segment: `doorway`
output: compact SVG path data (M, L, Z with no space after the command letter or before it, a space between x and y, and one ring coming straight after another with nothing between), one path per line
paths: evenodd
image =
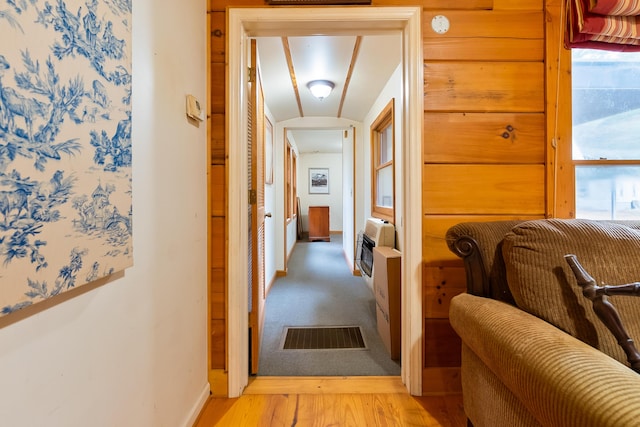
M391 31L402 33L403 44L404 122L402 204L403 215L397 220L396 227L403 240L402 291L402 380L411 394L420 396L422 388L422 225L421 200L423 105L423 73L422 68L421 7L349 7L345 8L230 8L228 15L228 31L229 47L227 100L229 155L228 234L235 237L229 240L228 253L233 254L247 253L247 218L236 213L246 212L248 201L244 192L232 190L247 188L246 158L247 146L239 141L246 141L247 117L245 109L247 95L242 83L246 77L245 56L249 37L315 34L378 34ZM229 257L228 274L228 397L239 397L248 382L247 302L248 296L246 281L247 257Z

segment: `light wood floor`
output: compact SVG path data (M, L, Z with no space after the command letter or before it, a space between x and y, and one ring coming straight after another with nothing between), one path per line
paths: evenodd
M413 397L408 394L399 377L258 377L251 382L242 397L233 399L219 398L210 398L193 427L230 426L236 427L259 426L391 426L466 427L466 419L463 409L461 395L452 395Z

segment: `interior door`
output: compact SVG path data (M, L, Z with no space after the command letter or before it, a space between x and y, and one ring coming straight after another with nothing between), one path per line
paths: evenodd
M257 374L260 350L260 344L264 323L265 283L265 258L264 254L265 246L264 165L264 100L257 60L256 40L251 40L250 58L251 68L249 86L249 130L248 134L249 162L250 231L249 253L250 277L249 325L250 333L250 374Z

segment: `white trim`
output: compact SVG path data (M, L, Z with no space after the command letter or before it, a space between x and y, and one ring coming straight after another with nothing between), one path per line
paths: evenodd
M404 217L401 222L405 247L403 251L403 292L402 379L411 394L422 395L422 226L421 199L423 101L421 19L421 7L306 7L302 8L228 8L227 100L228 171L228 303L228 347L228 394L230 398L239 397L248 383L248 310L237 307L248 307L247 256L234 256L248 253L247 216L236 214L248 210L247 201L246 144L240 143L246 140L246 114L242 113L247 102L243 85L248 36L278 36L324 34L376 34L400 31L403 35L404 91L405 139L403 143L403 156L405 160Z
M248 288L247 281L248 261L247 256L238 256L238 254L248 254L248 215L237 214L248 210L248 177L246 169L247 145L240 141L246 141L247 129L247 119L246 115L247 95L243 83L246 78L246 56L248 39L243 26L242 17L230 10L229 15L229 57L226 76L228 84L226 88L228 151L229 156L227 192L228 200L228 248L228 280L227 333L228 397L239 397L248 382Z
M210 385L207 381L199 396L188 415L187 419L185 421L182 425L185 427L192 427L195 423L202 410L208 399L211 393L210 390Z
M403 218L401 222L404 235L402 277L410 279L403 282L402 321L402 353L403 381L412 395L420 396L422 392L423 323L422 292L423 281L422 274L422 160L424 108L423 53L420 11L409 18L403 35L404 39L403 48L404 63L403 75L405 96L403 97L404 123L403 135L404 173Z

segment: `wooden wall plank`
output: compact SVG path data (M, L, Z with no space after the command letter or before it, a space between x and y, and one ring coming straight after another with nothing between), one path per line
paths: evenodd
M211 264L211 268L226 269L226 264L225 258L226 244L225 235L226 219L225 217L212 217L210 235L212 243L210 259Z
M448 319L425 319L424 332L424 347L429 351L425 351L424 363L424 367L451 367L460 366L461 354L461 340L451 326Z
M542 10L544 6L544 0L494 0L494 10Z
M541 61L544 54L544 43L542 39L520 39L498 38L484 38L480 39L474 38L423 38L423 57L428 61L459 60L461 57L468 61Z
M211 55L210 62L225 63L226 29L226 13L223 11L218 11L216 12L211 12L209 15L211 19L210 39L211 51Z
M210 185L211 198L210 196L211 204L211 216L223 217L226 212L226 200L225 185L226 169L224 165L210 165L211 180Z
M226 298L225 293L211 292L210 295L211 319L225 319L226 313L226 301L225 303Z
M210 369L226 369L226 320L220 319L211 319L210 341L211 345L210 360Z
M216 165L225 165L226 158L225 135L225 118L224 114L218 114L210 114L211 120L210 139L211 151L211 164Z
M212 75L210 85L211 83L211 114L224 114L225 110L225 63L211 63L211 71Z
M225 270L220 268L213 268L209 271L211 271L211 292L220 293L226 293Z
M424 119L424 163L543 163L545 158L544 141L544 113L426 113Z
M423 260L426 266L439 268L444 266L449 267L462 265L459 258L449 250L445 239L446 233L449 228L459 223L466 222L484 222L489 221L512 220L516 219L525 220L540 219L545 217L541 214L535 215L524 215L520 214L510 215L476 215L472 213L467 215L425 215L422 222L423 230ZM427 284L429 276L425 276Z
M544 111L544 77L544 67L542 63L534 62L430 62L425 64L425 74L424 101L425 109L429 111L448 111L481 112L497 111L540 112Z
M471 11L424 11L422 23L423 39L434 38L440 40L451 38L467 38L480 39L484 38L513 39L535 39L542 40L544 36L544 31L542 9L538 11L497 11L493 10ZM450 21L450 29L444 34L438 34L431 27L432 18L437 15L443 15ZM459 61L467 57L457 57Z
M438 9L442 10L469 9L492 9L493 7L494 0L459 0L455 1L447 0L427 0L422 2L424 10L429 10Z
M426 396L436 394L453 394L462 392L460 369L459 367L428 367L423 369L423 396Z
M466 277L464 268L462 264L462 260L458 260L458 267L423 267L423 279L424 283L423 292L423 313L425 318L436 318L447 319L449 315L450 302L453 297L459 294L466 292Z
M424 213L429 214L518 214L543 215L545 211L544 194L545 174L544 165L425 165L423 175L423 195Z

